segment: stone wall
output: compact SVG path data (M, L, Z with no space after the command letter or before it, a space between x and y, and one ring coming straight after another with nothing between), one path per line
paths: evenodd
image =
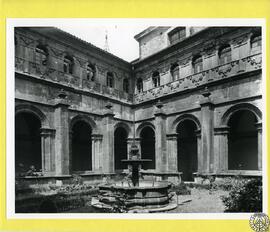
M169 47L150 57L130 64L120 59L57 29L23 28L16 29L15 66L15 112L16 116L23 112L27 112L36 116L41 121L42 168L45 176L67 176L73 173L71 169L72 159L72 127L79 121L87 122L91 129L91 135L88 140L91 145L91 157L92 169L81 173L85 176L95 174L110 174L115 173L114 164L114 132L116 128L121 127L127 131L127 145L129 150L134 139L140 150L140 132L147 126L155 130L155 154L156 168L150 172L179 175L178 165L179 161L178 152L178 143L179 135L177 129L178 125L188 120L194 122L197 148L198 166L197 174L231 173L236 170L228 170L228 147L229 119L237 112L243 110L251 112L255 115L258 141L258 169L256 173L261 172L262 134L261 126L262 112L262 72L261 67L262 61L261 50L254 51L251 47L252 39L261 32L258 28L246 27L248 28L209 28L201 31L181 42ZM46 45L49 52L47 57L46 64L36 63L35 50L38 44ZM220 64L219 52L222 47L227 44L231 46L231 60L224 64ZM74 57L74 68L72 74L63 71L63 58L67 55ZM89 63L93 64L96 68L95 81L87 80L86 68ZM194 74L193 65L193 58L202 55L202 71ZM179 79L173 81L170 68L173 63L180 64ZM153 88L151 76L154 70L160 73L160 86ZM114 88L107 87L106 76L108 72L113 72L115 81ZM134 84L139 77L143 78L144 91L138 93ZM123 81L127 77L130 84L129 93L123 92ZM151 40L156 44L152 48L158 47L160 41ZM243 170L252 174L253 170Z

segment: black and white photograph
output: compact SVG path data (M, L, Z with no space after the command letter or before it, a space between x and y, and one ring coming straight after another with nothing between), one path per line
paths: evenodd
M61 214L65 215L88 214L144 214L149 213L167 215L211 214L252 213L264 212L263 208L265 195L262 178L266 170L264 147L264 80L264 28L262 24L247 20L243 23L220 22L215 24L215 19L196 23L178 20L162 20L140 23L134 20L127 24L124 20L108 20L102 23L73 23L38 23L33 19L25 23L12 23L9 42L11 62L10 75L14 79L9 90L13 93L10 105L13 111L9 118L12 144L8 154L8 181L10 197L14 215L41 214Z

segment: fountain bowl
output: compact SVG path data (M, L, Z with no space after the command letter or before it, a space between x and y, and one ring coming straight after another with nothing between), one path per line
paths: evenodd
M140 181L138 186L132 186L132 184L126 181L122 182L116 182L112 184L106 184L99 186L100 193L97 200L95 198L93 203L92 201L92 206L99 208L110 208L114 207L117 203L121 202L125 208L127 212L156 212L167 211L176 208L177 206L176 202L174 202L173 194L168 191L171 187L171 183L163 181Z

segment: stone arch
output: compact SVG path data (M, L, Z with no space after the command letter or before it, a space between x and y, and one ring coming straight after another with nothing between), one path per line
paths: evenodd
M77 115L73 117L70 122L70 129L71 131L73 127L77 122L82 121L87 122L85 123L89 124L92 129L92 133L95 134L99 134L99 131L96 124L93 119L88 116L84 115Z
M16 175L20 175L24 173L29 170L41 172L45 169L45 165L42 161L44 150L42 146L42 136L41 129L49 129L48 122L45 115L41 110L36 107L29 104L23 104L15 107L15 131L14 135L15 139L15 171Z
M132 138L132 136L131 129L129 125L123 122L119 122L115 124L114 129L115 130L120 127L124 128L126 131L128 135L128 138Z
M257 107L252 104L248 103L239 103L241 104L237 104L229 108L223 115L221 119L221 125L228 125L228 123L232 115L238 111L243 110L247 110L252 112L256 117L258 123L260 123L262 119L262 115L261 111Z
M97 133L97 127L95 122L88 116L79 114L73 117L70 122L70 157L71 169L74 173L78 171L81 172L93 170L93 165L94 165L93 161L92 140L92 135Z
M23 112L30 113L34 114L41 122L41 127L44 128L50 128L50 124L45 114L37 107L30 104L20 104L15 107L15 117L18 114Z
M155 126L150 122L145 122L141 124L140 124L136 130L136 137L140 137L141 130L146 127L148 126L152 128L155 133Z
M177 136L177 170L182 173L182 177L183 181L193 181L193 174L198 171L198 138L197 133L198 129L196 124L193 119L192 121L190 118L186 118L185 120L181 120L177 125L177 130L176 128Z
M145 125L140 131L140 136L139 134L140 139L141 157L143 159L148 159L152 161L148 162L147 162L142 165L142 168L145 169L155 169L156 167L156 140L155 129L148 124L149 125Z
M172 122L171 130L173 133L177 133L177 127L179 124L180 123L186 120L190 120L194 122L196 126L196 129L199 130L201 129L201 125L199 119L195 116L191 114L185 114L181 115L175 119L173 123Z
M121 170L126 168L126 164L125 164L121 161L128 158L128 138L129 134L128 133L128 129L124 123L118 123L114 128L114 170Z

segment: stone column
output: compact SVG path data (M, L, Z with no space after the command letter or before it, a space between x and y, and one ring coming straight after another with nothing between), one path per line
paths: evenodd
M203 171L203 154L201 152L201 146L202 148L201 139L201 130L196 130L195 133L196 133L197 143L197 163L198 161L197 168L198 166L197 171L198 173L202 173Z
M166 145L166 115L163 111L162 108L163 106L159 101L156 106L157 108L155 111L155 137L155 144L156 164L156 170L159 172L167 172L167 167L168 161Z
M102 144L102 137L104 137L100 134L92 134L91 138L92 146L92 171L97 172L102 172L103 170L103 163Z
M258 140L258 170L260 170L261 172L262 168L262 124L263 123L260 122L256 123L256 125L258 136L257 134Z
M58 96L61 98L56 100L54 116L55 126L56 130L55 137L55 169L56 175L66 175L70 173L70 163L69 142L69 120L68 109L69 105L67 99L66 101L65 96Z
M213 105L209 96L211 95L207 88L202 94L203 96L200 103L201 107L201 138L202 142L201 147L201 154L203 154L203 172L208 173L209 173L213 171Z
M167 146L168 164L168 171L171 172L178 172L178 168L177 163L178 165L177 154L178 154L177 147L177 140L178 134L167 134Z
M214 171L217 173L223 172L227 172L228 170L228 141L229 127L227 126L221 126L223 127L214 128L214 138L215 136L214 143L214 149L215 153L214 166L215 166Z
M111 104L107 104L106 107L106 109L104 113L103 124L104 129L103 140L103 172L113 172L114 170L114 124L113 117L114 119L114 114L111 108L112 108L112 105Z
M42 159L42 172L45 174L50 174L55 170L54 149L54 142L55 130L50 128L41 128L41 141Z

